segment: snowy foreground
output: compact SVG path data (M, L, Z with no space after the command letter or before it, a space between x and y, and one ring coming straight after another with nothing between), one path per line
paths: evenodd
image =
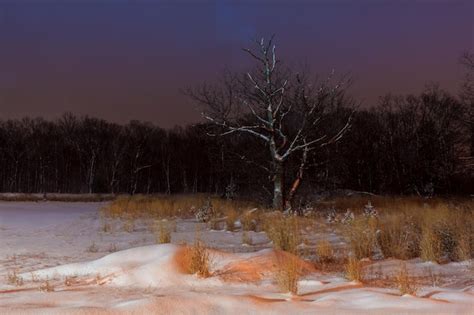
M145 228L137 227L135 231L108 233L101 231L97 210L102 204L83 203L0 203L0 314L117 314L124 313L149 314L379 314L474 314L474 288L471 262L440 265L413 260L409 262L409 268L416 272L428 269L436 275L448 275L452 282L439 287L435 285L420 288L416 296L400 296L396 289L370 287L345 280L340 273L325 273L314 270L298 282L298 297L282 292L275 284L275 268L279 255L272 250L264 233L252 233L253 246L242 246L240 232L204 231L202 237L211 246L218 249L211 252L213 276L206 279L181 273L177 263L181 246L176 244L152 245L153 240ZM191 220L178 221L177 231L172 235L173 242L192 241L196 223ZM391 273L397 264L395 260L384 260L373 269ZM12 270L16 270L24 283L20 286L9 284L5 279ZM336 245L342 241L335 235L326 235Z

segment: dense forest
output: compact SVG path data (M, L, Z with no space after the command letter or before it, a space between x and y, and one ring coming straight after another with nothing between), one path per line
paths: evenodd
M234 185L237 195L271 197L270 174L268 170L269 160L254 138L243 134L210 137L211 124L204 123L166 130L149 123L133 121L124 126L89 117L77 117L68 113L54 121L38 119L5 120L0 122L0 191L7 192L119 193L169 193L206 192L223 194ZM449 193L472 193L473 181L473 129L468 119L471 108L458 99L437 88L429 88L418 96L385 96L375 108L356 110L347 133L335 144L310 152L301 192L343 188L376 193L418 194ZM287 182L291 181L291 175L299 164L289 161ZM318 128L331 128L331 124L321 124Z

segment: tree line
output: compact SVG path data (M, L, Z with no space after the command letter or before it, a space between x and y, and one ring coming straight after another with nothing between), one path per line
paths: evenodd
M208 135L215 126L211 123L203 123L166 130L149 123L133 121L125 126L90 117L77 117L71 114L66 114L52 122L41 118L0 121L0 189L4 192L115 193L174 193L203 192L223 194L229 184L235 185L238 193L245 195L268 192L268 199L272 196L271 161L256 138L245 134L236 134L219 137ZM368 109L359 109L352 113L351 127L340 141L330 146L308 152L304 183L307 189L333 189L344 188L379 193L425 194L431 190L435 193L447 193L472 192L473 158L473 131L466 122L467 108L456 98L437 88L429 88L418 96L384 96L378 106ZM298 159L288 161L286 181L290 185L300 165ZM321 124L322 132L330 132L333 126ZM338 108L333 115L339 115Z
M224 195L233 189L237 195L272 201L275 208L291 206L297 195L302 196L319 190L348 189L377 193L430 195L434 194L473 193L474 145L473 108L473 54L465 54L460 62L468 69L458 95L453 95L434 85L429 86L417 95L384 95L374 107L358 106L347 94L348 79L344 77L336 79L333 75L314 81L308 73L291 71L278 60L271 40L267 42L257 42L256 50L245 50L256 62L256 66L246 73L225 72L217 84L207 84L187 89L185 93L202 106L205 122L166 130L151 123L136 121L121 125L88 116L78 117L68 112L55 121L33 118L0 120L0 191L30 193L45 192L68 193L212 193Z

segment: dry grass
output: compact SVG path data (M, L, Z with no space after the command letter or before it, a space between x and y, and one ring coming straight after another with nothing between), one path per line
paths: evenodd
M331 263L335 261L335 255L334 250L331 244L328 240L321 240L316 246L316 254L318 258L318 263L323 264L323 265Z
M255 208L248 211L247 211L241 216L242 230L247 231L254 231L258 232L260 227L262 223L262 215L260 211L257 211L259 210Z
M406 294L415 295L418 289L414 280L410 275L408 271L406 263L402 263L398 272L395 279L399 290L401 294L402 295Z
M106 217L116 218L131 217L132 219L143 218L166 218L179 217L188 218L192 217L199 208L206 204L209 199L212 203L212 205L216 212L222 214L231 211L235 211L240 212L254 207L253 203L245 201L238 201L228 200L204 194L193 194L191 195L146 195L120 196L110 203L101 209L101 213Z
M87 252L93 253L97 253L99 250L99 249L95 242L93 241L89 247L87 248Z
M24 281L22 277L17 274L19 273L15 270L12 271L7 273L7 284L17 286L22 286L24 283Z
M238 212L234 209L230 208L232 209L227 209L225 213L226 217L225 220L226 226L226 230L232 232L236 230L235 223L238 217Z
M353 253L356 257L356 258L360 259L368 257L372 257L374 250L377 245L377 224L378 222L376 218L358 217L349 224L344 226L344 233L349 240Z
M358 259L354 257L349 257L345 266L345 276L348 280L362 282L364 276L363 271L362 264L359 259Z
M253 245L253 240L251 236L249 235L247 231L243 231L242 236L242 244L251 245Z
M54 286L51 284L50 284L49 280L45 280L39 287L39 290L43 292L54 292L55 290Z
M410 259L416 257L420 257L425 260L441 262L464 260L474 257L474 200L457 200L427 199L411 197L398 198L386 197L370 197L379 214L377 217L365 217L360 213L369 198L352 198L338 199L332 203L339 207L346 207L353 210L356 214L355 220L345 225L341 224L339 228L346 236L350 243L352 251L357 258L372 257L375 250L380 250L386 258L390 257L402 259Z
M108 252L112 253L117 251L118 249L116 244L114 243L112 243L109 245Z
M153 230L155 237L156 243L161 244L170 243L171 241L171 232L173 224L172 222L166 222L159 220L154 221L154 226Z
M126 232L131 233L134 231L135 227L135 221L134 217L130 215L127 215L122 218L122 230Z
M181 272L189 274L195 274L201 277L206 278L211 276L211 260L209 252L204 243L197 238L192 246L184 246L182 250L178 251L175 257L177 265Z
M279 264L280 267L275 274L275 279L278 286L283 292L289 292L296 295L298 294L298 282L302 274L302 269L298 257L292 255L282 260Z
M279 214L277 215L267 216L264 229L268 237L273 243L274 248L280 250L292 253L293 254L297 254L297 247L300 243L302 239L301 231L299 223L297 217L285 217Z

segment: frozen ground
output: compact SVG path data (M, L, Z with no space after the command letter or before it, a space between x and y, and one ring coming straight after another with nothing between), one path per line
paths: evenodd
M341 273L331 273L314 270L299 281L299 296L282 293L274 283L274 272L279 260L264 233L250 232L254 246L243 245L241 232L210 231L192 220L180 220L172 237L173 245L154 245L154 236L148 231L146 223L135 225L133 232L122 231L118 223L110 233L102 230L98 212L101 203L22 202L0 203L0 314L20 313L25 314L54 313L95 314L100 313L177 314L315 314L381 314L474 314L474 284L473 269L469 262L441 265L413 260L407 263L411 273L431 278L428 284L419 289L417 296L400 296L396 289L365 286L345 280ZM180 251L180 243L193 241L198 226L202 240L215 249L212 253L212 277L205 279L180 273L175 260ZM399 264L397 260L385 260L366 267L367 278L394 273ZM328 239L336 247L344 245L340 236L321 228L321 232L313 237ZM25 282L20 286L7 284L7 274L15 271ZM44 286L46 279L55 292L40 291L38 287Z

